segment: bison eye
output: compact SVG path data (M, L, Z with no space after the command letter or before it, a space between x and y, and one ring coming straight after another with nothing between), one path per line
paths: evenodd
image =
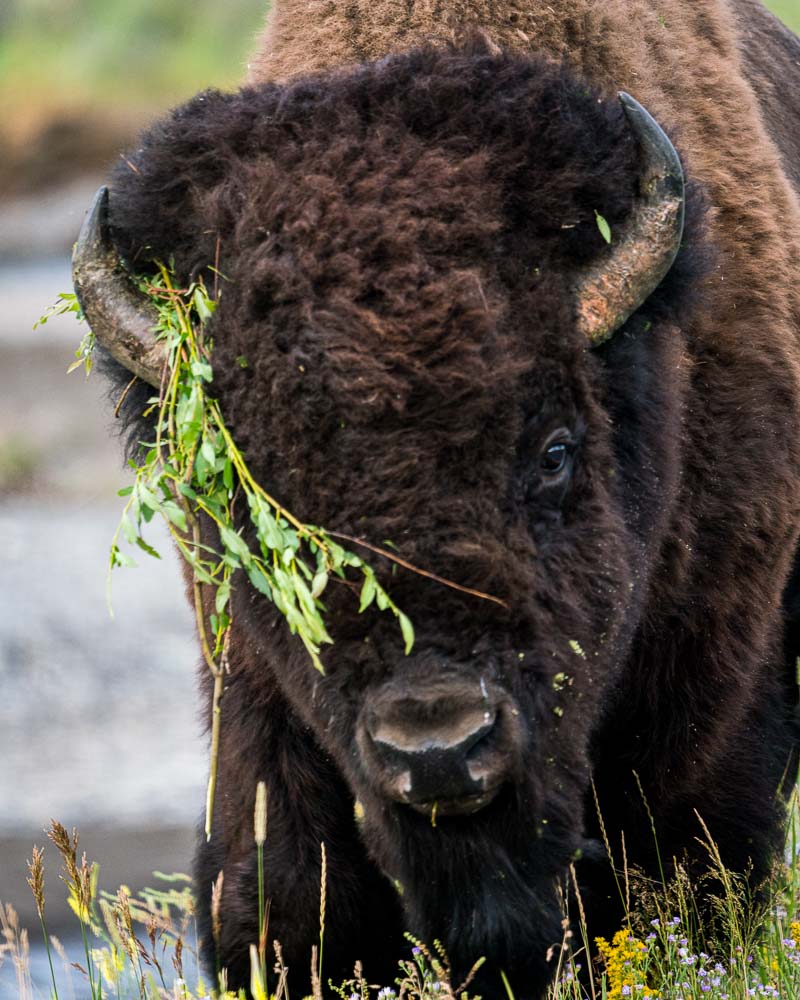
M561 429L551 436L540 455L539 463L541 472L545 479L553 479L559 477L567 467L571 455L572 443L571 438L566 430Z

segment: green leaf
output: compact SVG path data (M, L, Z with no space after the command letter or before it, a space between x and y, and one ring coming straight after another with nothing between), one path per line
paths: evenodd
M130 544L134 544L136 541L138 533L135 526L127 515L124 513L120 521L120 528L123 538Z
M612 244L612 235L610 226L606 219L601 214L595 210L596 223L600 232L607 244Z
M137 493L140 503L143 508L147 508L153 512L158 512L161 508L161 503L152 491L143 483L139 483L137 487Z
M369 607L376 595L376 581L374 575L369 571L365 576L361 592L360 599L359 613L363 613Z
M229 580L225 580L217 589L215 599L215 608L218 614L222 614L229 600L231 591L231 585Z
M226 457L222 472L223 474L223 482L226 488L229 492L233 490L233 467L230 459Z
M247 575L254 588L272 601L273 593L268 579L259 565L253 561L247 568Z
M135 539L137 546L153 558L161 559L161 555L140 536Z
M303 613L307 621L315 630L322 627L322 621L310 591L300 575L295 571L292 576L292 580L299 607Z
M134 567L138 564L128 555L120 551L116 545L111 545L110 564L112 568L117 567Z
M218 527L222 543L228 552L240 560L243 565L248 565L252 560L252 556L246 542L242 539L240 535L224 524L219 524Z
M265 507L260 501L256 500L255 503L251 502L251 509L259 540L265 545L268 550L275 550L282 551L284 547L284 541L283 534L271 509Z
M161 508L162 512L180 531L185 532L188 530L186 516L184 511L178 504L171 500L167 500L162 503Z
M178 444L186 452L190 452L200 434L202 426L203 406L203 398L196 385L193 386L189 395L181 398L176 407L175 416L177 427Z
M328 573L323 570L316 573L313 577L311 591L312 597L316 600L320 598L326 587L329 579Z
M211 317L216 307L216 303L211 299L203 286L198 285L195 289L192 296L192 303L198 315L203 323L207 322Z
M204 438L200 448L200 454L207 463L210 468L214 468L216 461L216 450L213 442L206 438Z
M210 365L204 361L196 360L191 363L190 370L195 377L209 383L213 380L213 371Z
M403 612L398 611L397 616L405 643L405 654L409 655L413 647L415 639L414 629L411 622Z

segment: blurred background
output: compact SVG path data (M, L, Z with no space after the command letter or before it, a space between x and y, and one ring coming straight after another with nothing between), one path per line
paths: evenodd
M158 113L209 86L233 88L242 77L249 50L267 11L263 0L0 0L0 363L0 711L0 901L13 904L31 935L34 979L45 985L47 974L25 869L33 844L46 845L48 929L62 938L74 960L81 954L76 923L66 907L54 851L42 833L52 817L81 832L81 845L100 866L100 886L113 891L123 881L134 889L153 884L152 870L187 871L205 796L206 742L195 693L196 651L178 566L164 532L155 525L150 540L164 557L160 562L142 555L137 569L117 571L111 588L115 618L109 616L106 599L107 551L124 503L115 494L127 481L113 427L113 413L99 380L66 371L83 332L72 316L53 319L33 332L32 325L61 292L70 291L69 253L90 198L116 157L135 142L137 131ZM0 999L20 997L11 961L0 965Z
M90 199L112 162L153 116L207 86L232 87L242 78L248 53L266 14L267 0L0 0L0 521L0 859L0 899L17 907L23 924L33 929L38 922L25 881L25 862L52 817L81 831L81 846L101 865L100 886L113 890L123 881L135 889L151 882L151 870L178 871L189 868L194 827L203 809L206 751L194 680L197 657L177 564L164 534L154 525L150 540L164 557L160 562L142 557L138 569L116 571L112 592L115 617L110 619L105 595L108 547L122 508L115 491L127 482L113 428L113 413L98 381L65 373L82 333L72 317L53 319L33 332L33 324L62 291L70 290L68 254ZM52 848L47 850L49 930L68 939L70 926ZM800 32L800 0L775 0L770 6L792 27ZM9 962L0 967L0 1000L19 996ZM42 956L35 950L33 965L43 973Z

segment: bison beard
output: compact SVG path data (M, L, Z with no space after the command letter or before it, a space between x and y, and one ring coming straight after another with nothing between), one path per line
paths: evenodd
M477 989L497 997L502 967L520 1000L541 996L552 973L547 953L561 938L557 885L577 858L592 934L612 932L619 916L587 791L592 773L614 845L624 829L630 860L654 872L652 841L634 771L656 816L663 858L684 855L701 868L693 809L700 808L728 863L761 878L778 838L782 811L774 796L793 757L791 649L781 656L778 604L719 606L707 593L699 617L681 603L694 584L690 545L703 523L691 496L703 494L716 414L699 414L691 405L706 370L716 370L715 406L737 382L690 333L703 311L702 280L713 265L700 192L690 188L687 237L670 276L609 344L591 352L577 331L569 273L609 252L597 228L596 212L619 234L635 201L641 156L615 96L599 95L562 64L495 53L478 42L462 48L421 49L346 71L224 95L206 92L151 129L114 177L110 215L117 246L138 272L156 258L172 258L182 282L204 271L219 251L224 291L212 324L215 393L257 479L303 519L379 542L391 538L410 561L503 598L507 611L401 572L387 584L416 627L418 645L407 660L394 627L370 613L361 617L347 588L332 589L328 616L335 641L319 677L270 604L242 581L237 584L213 837L199 849L196 871L205 962L227 967L232 987L249 983L248 946L257 940L257 890L251 828L256 782L268 784L267 894L271 901L269 929L301 983L318 930L320 841L329 856L325 976L346 978L359 957L370 981L391 981L404 929L445 943L458 979L481 954L489 957ZM399 774L380 754L407 762L412 790L435 779L387 733L402 701L414 723L430 725L448 782L461 789L449 736L483 698L491 720L489 736L467 732L502 780L493 798L467 815L431 815L431 800L388 793ZM782 580L798 528L778 502L745 557ZM755 501L739 479L728 484L747 510L788 493L786 466L762 469ZM787 373L752 371L751 376L796 427L794 385ZM142 385L122 405L130 442L149 439ZM568 440L568 473L549 479L541 464L549 440L563 429ZM220 940L216 951L209 916L210 885L224 871ZM460 792L452 796L455 813L472 808ZM109 363L117 387L130 376Z

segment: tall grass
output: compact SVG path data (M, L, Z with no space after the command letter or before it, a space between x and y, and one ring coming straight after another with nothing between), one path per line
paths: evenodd
M562 940L549 949L555 977L546 1000L749 1000L754 997L794 1000L800 999L800 853L797 794L793 797L785 856L776 863L770 882L755 893L745 876L726 870L714 841L706 836L713 918L705 924L698 917L697 887L680 867L667 884L643 878L623 862L615 872L628 913L612 940L590 940L574 870L569 871L561 888L564 910L573 912L572 922L564 916ZM81 928L84 954L71 956L86 984L82 996L123 1000L193 1000L214 996L224 1000L289 1000L286 968L278 941L267 950L269 876L259 864L259 940L252 943L250 991L228 992L224 968L217 968L216 982L210 983L199 969L193 899L186 876L161 876L162 886L132 896L124 887L113 894L98 891L97 868L78 852L78 835L54 823L49 834L59 856L70 905ZM480 956L465 983L454 983L446 954L436 941L428 944L409 937L409 954L399 958L395 982L378 987L367 982L360 961L346 983L323 983L322 952L325 928L326 863L323 846L320 894L320 939L309 955L308 993L317 1000L332 995L347 1000L468 1000L472 976L485 959ZM51 984L44 991L35 989L30 976L30 940L11 907L0 904L0 978L12 979L20 1000L44 996L58 1000L60 985L54 972L50 949L66 960L61 942L47 934L42 852L36 848L28 870L50 962ZM254 841L261 858L266 834L266 802L262 791L255 819ZM511 984L500 969L495 996L515 1000ZM219 908L220 878L216 911L211 907L216 940L225 911Z

